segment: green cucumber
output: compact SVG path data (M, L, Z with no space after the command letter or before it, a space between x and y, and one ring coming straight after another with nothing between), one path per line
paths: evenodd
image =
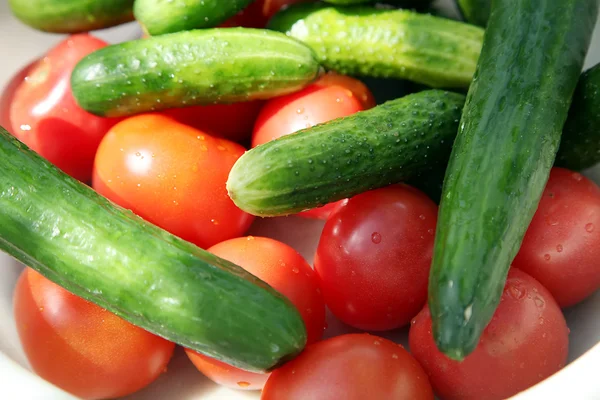
M38 30L55 33L72 33L85 32L98 29L106 28L134 20L133 7L134 0L9 0L9 5L13 14L24 23Z
M248 6L253 0L135 0L134 9L135 17L150 35L159 35L201 28L211 28L217 26Z
M242 28L229 28L188 31L165 35L108 46L89 55L79 62L72 74L71 81L72 91L79 105L88 112L101 116L116 117L176 107L218 103L229 103L259 99L265 99L294 92L309 84L319 76L321 69L312 50L301 43L280 33L265 30Z
M438 348L452 359L460 360L474 350L484 329L491 319L499 303L509 268L537 207L554 161L571 100L584 63L598 11L598 0L504 0L493 7L476 73L468 94L459 129L446 174L439 214L429 286L429 302L433 323L433 334Z
M91 189L60 171L0 128L0 249L35 269L51 280L78 296L82 297L151 332L179 344L244 369L256 371L270 370L299 352L305 344L306 334L301 316L293 305L270 287L242 269L160 229L110 202Z
M228 193L238 207L252 214L262 216L274 216L291 214L414 177L447 162L465 99L463 95L437 90L429 90L410 95L353 115L309 128L257 147L244 154L232 168L227 184Z
M466 21L470 23L484 27L486 26L490 15L492 0L455 0L460 11Z
M584 73L580 79L575 93L567 122L564 127L562 141L556 159L555 165L574 170L581 170L591 167L600 162L600 63Z
M471 81L481 49L484 32L481 28L443 18L397 9L382 9L366 6L341 7L329 6L319 3L296 4L277 14L269 24L269 28L279 31L304 42L314 50L324 66L344 74L406 79L437 88L467 88Z

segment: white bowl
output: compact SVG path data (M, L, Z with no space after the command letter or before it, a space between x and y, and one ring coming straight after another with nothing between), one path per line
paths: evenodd
M545 381L514 397L514 400L553 399L573 398L579 400L600 400L600 380L597 376L597 369L600 364L600 291L584 302L564 312L571 331L569 365L561 371ZM6 255L0 253L0 399L53 400L76 399L32 373L20 346L14 323L12 309L12 291L22 266ZM147 388L127 398L132 400L155 399L185 400L198 399L214 400L219 399L259 399L259 393L232 391L215 385L196 370L179 348L170 364L168 372ZM0 88L4 85L15 72L32 60L38 57L63 38L63 36L40 33L25 26L10 16L6 0L0 3L0 48L2 52L2 60L0 64ZM290 217L256 221L251 233L257 236L268 236L292 245L311 263L323 223ZM135 23L100 32L98 36L112 42L138 38L140 33ZM585 68L600 62L600 23L599 20ZM329 316L327 337L352 330ZM398 342L406 344L407 330L401 330L382 335ZM600 184L600 167L585 172ZM451 0L439 0L450 13L455 12Z

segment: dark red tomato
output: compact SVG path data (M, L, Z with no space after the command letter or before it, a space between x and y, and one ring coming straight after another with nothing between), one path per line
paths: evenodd
M239 26L253 28L264 28L272 16L276 14L282 7L298 3L312 1L310 0L256 0L245 9L221 25L221 27L234 27Z
M252 148L259 145L308 127L334 119L350 115L375 104L369 91L364 84L357 80L346 76L328 74L319 80L300 91L289 95L279 97L268 101L262 109L255 124L252 140ZM337 204L298 214L303 217L326 219Z
M17 330L25 353L34 371L44 379L77 396L86 399L101 399L121 397L135 392L147 386L164 372L174 350L174 344L133 325L96 305L74 295L40 275L32 269L26 268L21 275L15 288L14 307Z
M387 400L392 399L403 400L433 400L434 395L425 373L416 360L401 346L388 340L367 334L348 334L329 339L309 346L296 358L272 373L262 393L261 400L335 400L339 399L350 400Z
M350 326L366 330L391 330L407 324L421 309L426 302L428 277L432 256L438 206L423 193L407 185L394 185L363 193L350 199L329 217L324 227L317 250L314 263L326 303L334 315Z
M102 195L168 231L203 248L207 248L224 240L243 235L252 222L253 217L237 208L227 194L226 181L233 164L246 151L243 147L228 140L216 138L160 114L147 114L129 118L114 126L103 139L97 152L92 186Z
M492 320L485 330L477 348L461 362L450 360L437 349L432 336L432 324L429 310L426 306L413 321L409 334L410 350L426 371L437 394L445 400L498 400L510 397L538 383L561 369L566 364L568 349L568 328L560 309L550 293L536 280L518 269L512 269L509 273L500 304L494 315Z
M575 172L560 168L553 168L550 177L535 215L528 229L520 250L512 265L525 271L543 284L552 294L561 307L567 307L582 301L600 287L600 188L590 180Z
M71 92L70 81L71 73L77 62L90 53L106 46L106 42L86 34L79 34L67 38L47 53L40 61L33 65L26 79L15 92L10 110L10 117L14 135L25 144L68 174L87 183L91 177L95 153L103 135L119 120L99 117L86 112L78 106Z
M233 239L218 244L208 249L211 253L239 265L249 272L265 282L289 299L296 307L303 318L307 331L307 344L317 342L322 337L325 327L325 305L318 284L316 275L310 266L299 253L286 244L267 238L249 236L249 237ZM241 370L197 353L190 350L186 350L189 357L199 370L215 382L232 388L250 390L261 390L268 378L268 374L257 374Z
M7 130L11 134L13 131L12 125L10 119L10 106L13 100L15 93L18 88L25 80L25 79L29 74L32 67L37 61L35 61L22 69L9 80L8 84L4 87L0 97L0 126Z
M262 101L253 101L231 104L221 104L206 106L198 106L172 109L164 111L163 113L185 124L223 138L238 142L250 138L253 127L263 103Z

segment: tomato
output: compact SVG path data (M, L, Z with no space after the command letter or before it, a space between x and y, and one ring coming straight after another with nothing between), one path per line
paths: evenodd
M13 100L15 92L29 74L32 67L37 61L28 65L15 74L4 88L0 96L0 126L7 130L9 133L13 133L12 125L10 121L10 106Z
M226 193L226 182L230 169L245 150L242 146L224 139L219 139L160 114L147 114L129 118L114 126L102 140L96 156L92 186L101 194L145 219L182 238L204 248L227 239L240 236L250 227L253 217L237 208Z
M374 400L402 399L411 400L433 400L434 395L425 373L417 362L402 346L388 340L367 334L348 334L329 339L309 346L296 358L272 373L263 391L261 400L328 400L332 399L359 400L369 399Z
M218 244L208 249L211 253L239 265L268 284L288 298L297 308L303 318L307 331L307 344L314 343L322 337L325 327L325 305L318 284L316 275L310 266L297 251L285 244L269 238L248 236L250 237L232 239ZM237 389L256 390L262 389L268 377L268 374L258 374L241 370L205 356L201 355L190 350L186 350L189 357L200 371L217 383Z
M369 91L360 81L346 76L327 74L321 79L298 92L269 100L262 109L255 124L252 140L252 148L259 145L308 127L334 119L350 115L375 104ZM329 215L339 204L334 204L325 208L319 208L298 214L305 217L326 219Z
M262 28L266 27L269 20L273 16L283 7L298 3L310 1L311 0L256 0L238 14L221 25L221 27L233 27L240 26L252 28Z
M21 275L15 288L14 307L17 330L25 353L34 371L44 379L77 396L86 399L100 399L120 397L138 391L153 382L165 369L173 353L174 344L133 325L96 305L74 295L50 281L32 269L26 268Z
M26 79L15 91L10 110L10 117L14 135L25 144L68 174L87 183L91 177L95 152L103 136L118 120L99 117L86 112L78 106L71 92L70 81L71 73L78 61L90 53L106 46L106 42L86 34L80 34L69 37L61 42L32 67Z
M360 194L350 199L332 214L325 224L318 246L314 263L326 303L334 315L350 326L366 330L391 330L407 324L421 309L426 302L428 278L432 255L437 215L437 205L423 193L407 185L395 185Z
M568 328L560 309L550 293L536 280L518 269L512 269L509 273L500 304L490 323L486 328L476 349L461 362L450 360L436 348L431 332L432 324L429 310L426 306L413 322L409 334L409 343L412 353L427 372L437 395L446 400L478 400L483 399L490 400L507 398L538 383L561 369L566 364L568 349Z
M580 174L561 168L553 168L550 177L535 215L529 227L519 252L512 265L525 271L543 284L552 294L561 307L567 307L582 301L600 287L600 268L598 263L600 259L600 188L594 183Z
M229 104L220 104L205 106L197 106L181 108L176 108L163 111L163 113L175 119L180 122L204 131L214 135L238 142L250 138L255 121L263 104L262 100Z

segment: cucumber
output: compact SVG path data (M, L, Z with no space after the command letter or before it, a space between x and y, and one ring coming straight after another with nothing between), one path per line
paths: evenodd
M13 14L21 21L29 26L42 31L57 33L74 33L83 32L110 27L134 20L133 11L134 0L9 0L9 5Z
M91 189L66 175L11 136L4 129L0 129L0 249L35 269L51 280L78 296L82 297L151 332L179 344L238 367L255 371L267 371L298 353L306 343L306 333L302 318L293 305L263 282L238 267L160 229L110 202Z
M159 35L201 28L211 28L217 26L248 6L253 0L139 0L135 0L134 11L135 16L146 32L152 35Z
M484 29L459 22L405 10L383 9L366 6L339 7L329 6L319 3L296 4L277 14L269 24L269 28L285 33L304 42L315 50L321 62L326 68L335 70L343 74L405 79L437 88L467 88L471 82L482 45Z
M254 148L242 156L231 170L227 184L228 193L237 206L250 213L261 216L274 216L291 214L404 180L418 175L445 163L448 159L452 142L458 128L461 110L465 100L463 95L437 90L429 90L410 95L353 115L309 128Z
M230 103L269 98L297 91L317 78L322 71L313 52L303 44L280 33L265 30L242 28L228 28L187 31L123 43L106 47L89 55L79 62L71 76L72 91L79 105L88 112L101 116L116 117L169 108L218 103Z
M598 0L504 0L493 7L476 73L468 94L459 129L446 174L439 214L429 286L429 302L433 323L433 335L438 348L452 359L461 360L475 349L482 332L491 319L499 303L510 264L517 252L527 228L535 212L553 164L573 93L580 75L598 12Z
M492 0L455 0L460 11L465 20L470 23L484 27L486 26L490 15Z
M567 122L564 127L562 141L556 159L555 165L573 170L581 170L591 167L600 162L600 63L584 73L580 79L575 93Z

